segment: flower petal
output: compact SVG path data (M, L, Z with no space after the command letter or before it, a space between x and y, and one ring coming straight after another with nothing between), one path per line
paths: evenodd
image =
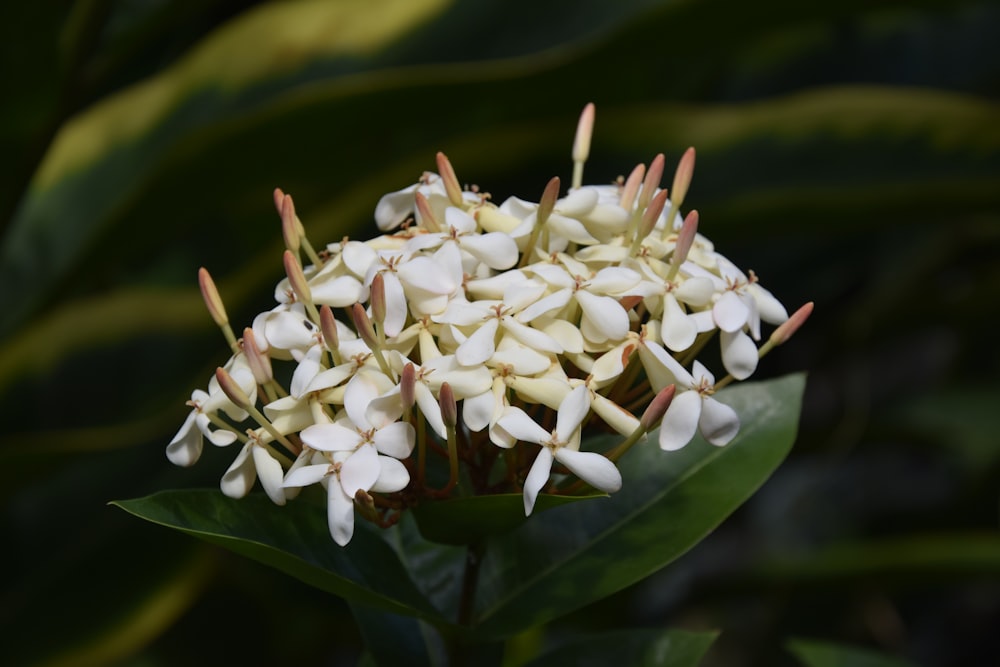
M346 546L352 538L354 530L354 505L353 498L347 496L341 485L331 480L327 485L328 504L327 502L328 526L332 537L339 546Z
M283 485L284 472L279 462L275 460L264 446L256 445L251 448L257 475L265 492L274 504L281 506L286 504L286 500Z
M685 391L677 394L666 411L660 427L659 438L659 447L666 451L674 451L682 448L690 442L698 428L703 402L701 397L696 391Z
M237 499L246 496L252 488L256 480L256 471L253 460L249 453L254 444L248 442L241 450L232 464L223 476L220 482L220 488L226 496Z
M378 452L385 455L399 459L403 459L409 456L415 445L415 431L411 424L403 422L395 422L386 425L375 432L373 442Z
M738 380L743 380L751 376L757 368L759 358L757 348L752 339L740 329L732 333L720 331L720 340L723 365L730 374Z
M374 492L385 493L391 493L399 491L403 489L409 484L410 478L409 474L404 464L397 459L386 456L379 456L380 472L376 481L372 486L370 490Z
M590 391L586 386L581 384L574 388L561 402L557 413L556 436L559 442L568 443L573 434L590 412Z
M339 424L314 424L301 431L300 436L303 442L311 448L320 451L334 452L339 451L352 451L362 440L361 436L355 429L351 429Z
M542 447L531 468L526 478L523 487L525 516L531 515L538 494L547 482L549 478L553 459L551 451L546 447Z
M727 445L739 431L739 418L735 411L730 407L710 397L705 399L701 415L698 424L702 436L710 443L717 446Z
M380 470L379 456L374 446L365 443L346 459L341 466L339 478L344 491L352 499L358 490L369 490L378 478Z
M496 424L517 440L535 443L545 442L550 438L550 434L530 418L522 409L515 407L506 407Z
M283 482L283 486L287 488L299 488L311 485L320 482L328 475L331 468L329 464L325 463L321 464L304 466L293 470L290 469Z
M615 464L600 453L576 451L561 447L556 450L555 459L561 463L579 478L594 488L607 493L617 492L622 486L622 477Z

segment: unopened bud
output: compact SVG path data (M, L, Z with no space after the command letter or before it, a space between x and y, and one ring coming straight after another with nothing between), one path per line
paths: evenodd
M215 284L208 271L203 266L199 271L198 275L199 285L205 304L212 318L218 326L222 327L228 324L228 318L221 298Z
M415 206L420 218L420 222L430 231L434 233L440 232L441 228L431 208L428 199L418 190L415 194Z
M282 232L286 247L290 251L297 253L301 245L301 236L299 226L296 220L295 210L293 201L290 195L284 195L280 208L280 212L282 225Z
M276 187L273 192L273 199L275 208L280 217L282 213L282 205L285 194L281 188Z
M620 199L620 206L627 211L631 211L640 187L645 175L645 165L640 163L632 171L623 186Z
M306 279L301 266L298 260L290 250L285 250L283 257L284 267L291 286L299 301L305 303L312 303L311 290Z
M780 345L787 341L805 322L812 313L814 306L814 302L808 302L802 306L774 331L770 337L770 341L775 345Z
M583 110L579 119L572 151L572 158L574 162L584 162L588 159L589 155L595 120L595 114L596 112L594 103L588 103Z
M680 160L674 177L672 189L673 195L673 202L675 206L680 207L683 203L693 176L693 172L695 164L695 148L689 147L685 152Z
M382 273L376 273L372 281L370 288L370 303L373 320L377 323L381 324L385 322L386 314L386 303L384 279Z
M692 210L687 215L679 232L674 251L671 263L678 266L686 260L695 239L697 232L699 217L697 210ZM670 220L667 225L671 224Z
M339 346L339 335L336 320L332 310L329 305L323 305L320 309L320 324L323 337L327 348L332 351L338 350Z
M666 190L661 190L650 202L644 211L638 235L639 239L643 239L651 233L663 211L668 194Z
M351 309L351 313L355 328L359 336L370 349L374 350L379 347L377 336L371 321L363 306L359 303L355 303Z
M243 347L247 360L249 366L257 383L262 385L270 382L273 378L273 371L270 357L266 354L262 353L256 342L253 330L249 327L244 329L243 336Z
M537 214L537 223L539 226L544 225L553 210L558 199L561 183L559 177L553 177L547 184L544 190L538 205Z
M378 514L373 497L365 489L358 489L355 494L354 498L355 504L360 514L367 520L378 524L379 519Z
M462 190L451 162L443 152L437 152L436 157L437 165L439 174L443 181L448 198L453 206L459 207L463 204Z
M659 186L661 181L665 163L665 156L661 153L655 156L651 163L643 181L642 189L639 195L639 207L643 209L647 207L653 196L653 194Z
M246 393L224 368L218 367L216 371L215 376L220 388L235 405L245 410L252 408L249 396Z
M454 429L457 424L457 406L454 394L448 382L442 382L439 392L439 400L443 422L448 429Z
M415 403L415 395L416 369L412 362L408 362L402 371L399 385L400 389L400 397L404 411L411 409Z
M660 390L647 407L640 419L640 425L646 432L654 427L656 423L660 421L674 398L675 392L675 385L671 384Z

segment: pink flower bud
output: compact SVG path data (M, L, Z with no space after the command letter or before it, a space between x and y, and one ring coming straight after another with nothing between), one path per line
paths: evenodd
M442 419L446 427L453 430L457 424L457 406L454 394L448 382L442 382L439 392L439 401L441 409Z
M814 302L808 302L802 306L774 331L770 337L770 341L775 345L780 345L787 341L805 322L812 313L814 306Z
M334 351L339 348L339 335L336 320L332 311L329 305L323 305L320 310L320 323L321 329L326 346L329 350Z
M386 300L385 293L384 278L381 273L376 273L372 281L370 289L370 304L374 321L380 324L384 323L386 316Z
M584 162L588 159L589 155L595 120L596 109L594 103L588 103L582 112L579 120L572 150L572 158L574 162Z
M674 178L672 188L674 205L680 208L685 198L693 176L693 171L695 163L695 148L689 147L685 152L679 162Z
M537 214L537 225L544 225L548 218L551 214L558 199L560 187L561 183L559 177L553 177L547 184L538 205Z
M400 396L404 410L408 410L412 408L415 403L415 395L416 369L412 363L407 363L402 372L399 385L400 389Z
M249 397L239 385L224 368L220 367L216 371L215 376L220 388L235 405L245 410L252 407Z
M352 318L359 337L373 350L379 347L377 336L371 321L364 308L360 303L355 303L352 307L351 312Z
M462 190L451 162L443 152L437 152L436 157L438 171L443 181L448 198L452 205L459 207L463 204Z
M311 290L306 279L301 266L298 260L290 250L285 250L283 257L284 267L291 286L299 301L305 303L311 303Z
M647 407L640 420L641 425L645 431L652 429L655 425L663 416L674 398L675 392L675 385L671 384L663 388L654 398Z
M211 316L217 325L221 327L228 324L228 318L222 301L215 284L208 271L203 266L198 273L199 286L206 306Z
M265 384L273 379L273 372L270 357L262 353L256 342L253 330L250 328L245 328L243 334L243 347L247 360L249 366L258 384Z

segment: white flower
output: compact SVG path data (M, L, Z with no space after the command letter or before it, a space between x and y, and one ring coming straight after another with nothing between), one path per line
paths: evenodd
M237 423L247 419L248 415L246 411L232 403L219 386L214 374L209 382L208 392L197 390L193 391L189 403L193 409L167 447L166 453L168 458L173 464L186 467L195 464L200 457L203 446L203 438L208 438L211 443L217 446L228 446L238 438L234 432L226 429L210 429L212 416L221 411ZM257 384L243 354L231 359L225 367L236 382L252 400L256 399Z
M524 482L524 506L526 515L530 515L538 495L549 478L553 460L558 461L582 480L597 489L609 493L618 491L621 487L621 476L615 464L599 453L579 451L579 427L589 412L589 402L588 389L581 384L568 394L559 406L555 430L549 433L537 424L521 409L514 407L506 408L497 425L516 439L539 444L541 449Z
M713 398L715 378L699 361L694 361L692 372L688 373L669 353L652 341L644 340L637 351L650 378L654 391L658 391L668 384L676 384L677 392L664 417L660 427L659 444L662 449L669 451L677 450L688 444L698 430L711 445L722 446L728 444L739 431L739 417L733 409Z

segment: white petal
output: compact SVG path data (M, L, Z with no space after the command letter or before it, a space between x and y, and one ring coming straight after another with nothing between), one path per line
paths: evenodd
M398 420L402 414L403 410L402 402L399 385L395 385L390 391L371 401L366 409L366 417L369 423L375 427L380 429Z
M717 446L727 445L739 431L739 418L735 411L730 407L710 397L705 399L700 419L698 425L702 436L710 443Z
M482 364L492 357L495 350L495 336L500 322L495 317L486 321L456 349L455 357L462 366L474 366Z
M344 407L354 425L363 430L371 429L374 425L369 422L366 412L369 405L372 401L390 390L395 384L379 371L361 370L347 383L344 396Z
M594 392L592 396L591 409L606 423L623 436L629 436L639 425L639 421L636 417L620 406L606 397Z
M195 425L196 411L192 411L167 447L166 452L167 458L175 465L186 467L190 466L197 462L201 454L203 446L203 437L201 432Z
M331 535L336 543L341 546L346 546L352 538L354 530L354 505L353 498L347 496L340 484L331 481L327 484L328 500L327 508L328 518L328 524Z
M532 326L545 332L560 344L564 352L568 353L579 354L583 352L583 338L579 329L572 324L563 320L555 319L543 321L545 323L534 322Z
M621 375L624 371L628 362L628 357L637 345L634 340L628 340L609 350L596 359L589 372L593 379L598 385L602 385L608 381Z
M584 452L576 451L566 448L558 448L555 454L555 459L561 463L579 478L596 489L609 493L617 492L622 486L621 475L615 464L602 455L594 452Z
M588 213L597 205L600 195L596 189L588 187L589 188L578 188L568 193L567 196L559 200L554 209L566 215L582 215Z
M512 317L508 316L504 316L501 322L503 326L512 336L525 345L535 350L542 352L548 352L554 354L561 354L563 350L562 346L557 341L547 334L539 330L520 323Z
M714 305L712 311L716 323L721 330L731 332L738 330L746 324L751 311L735 292L727 289Z
M367 244L357 241L350 241L343 246L341 256L346 267L358 277L362 277L366 276L371 266L378 261L378 253Z
M252 443L247 443L241 450L234 461L221 479L220 488L225 495L232 498L242 498L248 494L256 480L256 470L249 450L253 447Z
M376 481L372 486L370 490L374 492L385 493L392 493L404 489L409 483L410 479L409 474L404 464L394 458L386 456L379 456L380 472Z
M563 400L560 404L557 414L556 434L559 442L568 443L573 434L590 412L590 391L586 386L581 384L574 388Z
M519 255L518 249L514 240L506 234L498 232L479 235L478 234L463 236L459 238L462 249L468 252L492 269L503 270L511 268L517 263Z
M297 399L301 397L309 385L319 373L321 367L320 363L323 351L320 345L313 345L298 364L291 380L290 387L290 393L293 398Z
M523 323L529 323L535 318L546 313L563 308L569 302L573 295L571 288L565 288L536 301L535 303L521 311L517 316L518 320Z
M452 277L447 271L430 257L422 256L414 258L400 266L397 273L401 281L407 286L412 287L437 295L445 295L453 293L458 286L453 282Z
M387 271L382 273L386 305L386 317L383 325L387 336L392 337L398 336L405 324L408 313L406 299L403 287L395 273Z
M394 422L383 427L376 431L373 440L375 446L379 453L399 459L403 459L409 456L413 449L415 442L415 435L414 428L409 423L401 422Z
M503 412L502 416L497 420L497 424L513 437L518 440L534 443L546 442L551 435L535 422L521 409L516 407L506 407Z
M429 388L424 383L418 382L415 386L415 395L417 406L424 415L428 425L432 428L437 435L443 439L447 437L447 431L444 424L440 409L440 405Z
M606 267L598 272L594 277L587 281L588 285L588 290L595 294L617 294L625 291L639 283L641 276L636 272L630 269L622 267Z
M531 468L525 480L523 489L524 497L524 507L526 516L530 515L532 511L538 494L547 482L550 474L553 457L551 451L546 447L542 447Z
M366 444L361 446L343 462L340 472L340 481L344 491L352 499L358 490L369 490L379 476L380 466L378 454L374 446Z
M596 328L603 334L605 339L618 342L625 338L629 329L629 323L628 314L614 298L606 296L598 296L590 293L585 290L578 290L575 296L585 315Z
M318 483L322 480L329 474L330 468L329 464L323 464L303 466L294 470L290 469L283 482L283 486L287 488L298 488L307 486Z
M746 289L756 302L760 316L764 321L774 325L781 324L789 318L786 310L782 304L767 290L759 285L759 283L751 283Z
M591 245L599 243L598 239L591 235L583 224L576 219L553 213L548 219L546 223L546 228L551 230L557 235L570 241L583 245Z
M720 340L723 365L730 374L738 380L743 380L751 376L756 369L759 360L757 348L752 339L742 331L738 330L734 333L720 332Z
M387 231L401 224L414 209L414 194L418 188L416 184L399 191L383 195L377 203L374 215L376 223L380 230Z
M493 417L495 411L496 405L492 389L473 396L468 397L463 401L462 414L464 423L472 432L479 432L488 426Z
M700 395L693 391L685 391L676 395L665 413L660 427L659 440L659 447L666 451L672 451L680 449L690 442L697 430L703 401Z
M303 442L312 449L329 452L342 451L351 451L363 440L356 430L337 424L314 424L301 431L300 436Z
M283 485L284 472L279 462L274 459L265 447L257 445L251 448L257 474L266 493L273 503L277 505L285 505L286 501Z
M701 277L696 277L683 280L675 291L675 294L678 300L693 306L702 306L707 304L710 300L714 290L713 284L710 279Z
M334 308L349 306L358 302L362 295L363 289L361 282L352 276L340 276L315 285L311 284L310 289L313 302L318 305L327 305Z
M667 293L664 297L664 310L662 318L661 336L666 347L675 352L681 352L691 347L697 336L697 327L680 306L672 293Z

